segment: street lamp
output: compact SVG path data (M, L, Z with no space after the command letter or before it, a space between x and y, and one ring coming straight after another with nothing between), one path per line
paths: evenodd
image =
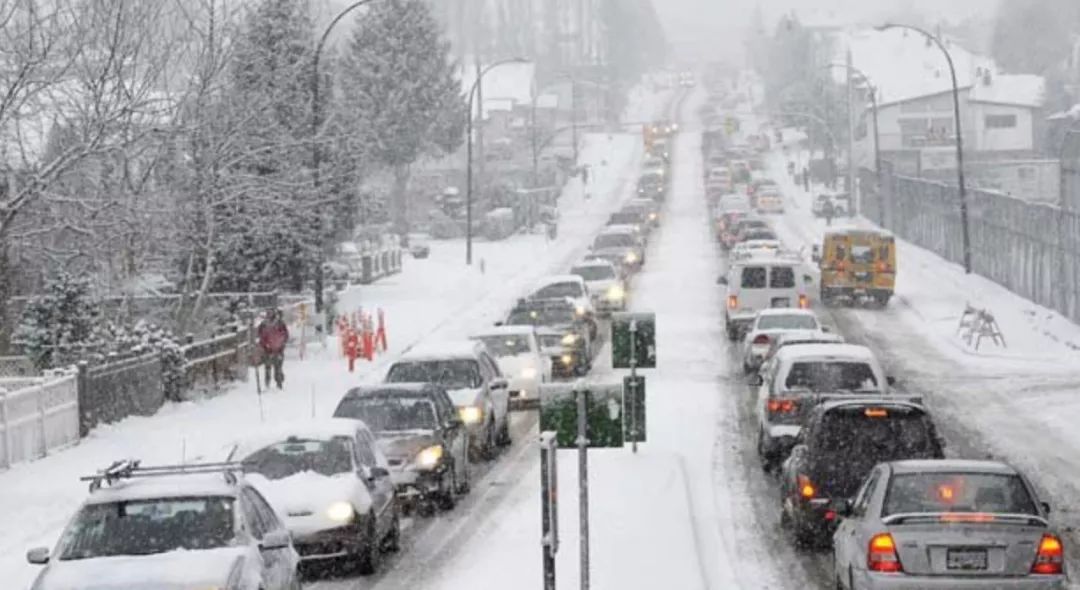
M317 139L322 122L320 91L321 82L319 73L321 53L333 28L349 13L374 0L360 0L350 5L340 12L329 24L320 38L315 50L312 61L311 87L312 111L311 131L312 139L312 182L317 198L321 181L320 173L321 157L321 150ZM316 314L322 312L324 305L323 293L324 289L324 277L323 264L324 252L321 242L322 216L318 214L320 235L317 237L320 241L315 272L315 296L314 305Z
M845 63L830 63L823 67L828 68L842 67L848 69L859 77L869 90L873 116L873 133L875 165L875 174L878 188L879 202L880 225L884 228L885 222L885 210L884 203L881 198L881 174L882 164L880 146L880 139L878 109L877 99L876 95L877 89L872 83L866 74L852 65Z
M472 265L472 205L473 183L473 141L472 137L473 99L482 80L484 75L496 67L512 63L528 63L529 60L519 57L498 61L487 66L478 73L477 77L469 91L467 100L468 106L466 133L467 150L466 189L466 265ZM480 105L481 117L483 112L483 105Z
M971 250L966 190L964 173L963 156L962 127L960 110L959 91L955 67L951 56L944 44L938 37L923 29L912 25L890 23L874 28L879 31L894 29L907 29L921 34L934 43L941 51L947 60L951 76L955 123L956 127L956 151L962 233L963 255L963 262L965 273L970 274L972 270L971 265Z

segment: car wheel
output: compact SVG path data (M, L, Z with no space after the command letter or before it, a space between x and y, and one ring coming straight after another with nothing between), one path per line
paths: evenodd
M509 420L509 415L507 415L504 421L502 428L500 429L498 442L500 446L510 446L512 443Z
M384 540L384 550L395 553L401 550L401 534L400 521L401 515L396 506L393 509L393 517L390 530Z
M381 544L378 539L375 514L371 513L368 519L368 526L361 541L362 545L359 555L358 566L359 573L362 575L370 575L376 573L380 563L382 554L381 549Z
M494 417L488 423L485 429L485 439L483 449L483 455L485 460L490 461L495 459L497 455L498 443Z
M437 503L439 508L444 511L451 511L456 505L455 489L457 488L456 477L456 470L452 465L449 470L443 474L440 483L440 489L438 493ZM448 477L450 481L447 482Z

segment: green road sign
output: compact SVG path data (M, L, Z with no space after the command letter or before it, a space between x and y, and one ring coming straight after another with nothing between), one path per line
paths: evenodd
M588 390L587 411L587 441L589 447L617 448L623 446L624 440L623 409L623 384L589 384L584 386ZM556 441L559 448L576 448L578 432L577 424L578 408L574 385L568 383L541 386L540 431L557 431Z
M646 385L644 376L639 375L635 376L626 376L623 383L624 395L624 408L625 414L624 425L625 441L630 442L646 442L646 410L645 399Z
M612 315L611 326L612 362L614 368L656 368L656 345L655 336L656 326L655 313L616 313Z

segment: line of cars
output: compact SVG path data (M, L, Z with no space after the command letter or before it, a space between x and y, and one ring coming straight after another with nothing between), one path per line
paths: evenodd
M1049 506L1040 500L1031 480L1014 468L998 461L945 458L945 442L923 397L901 391L870 348L847 342L822 324L810 305L808 287L813 277L803 274L801 256L785 252L764 218L757 217L743 195L721 195L713 201L719 239L728 254L728 271L718 282L726 287L725 325L748 377L757 428L757 451L764 471L775 475L779 489L781 526L798 545L832 547L835 587L842 590L967 588L1056 589L1067 587L1062 538L1049 520ZM895 249L891 236L835 229L828 234L825 251L817 254L829 285L821 290L827 300L860 295L888 300L895 271ZM868 266L852 275L856 247ZM840 291L850 280L858 280L852 292Z
M85 587L88 580L109 588L192 587L237 590L300 590L304 565L328 565L361 574L378 572L386 554L401 549L401 520L415 512L423 517L454 508L459 498L471 490L471 463L494 460L511 442L511 406L537 400L541 383L587 374L599 349L604 315L626 309L630 278L643 266L648 235L657 227L665 190L629 199L596 237L587 254L565 274L545 277L495 325L462 340L421 344L391 363L381 383L350 388L339 401L331 417L302 420L244 435L200 463L142 468L137 461L118 462L89 477L92 491L73 516L55 547L30 549L27 561L43 566L33 590L72 590Z

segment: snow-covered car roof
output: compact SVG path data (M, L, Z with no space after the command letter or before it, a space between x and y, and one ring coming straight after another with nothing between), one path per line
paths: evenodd
M453 359L474 359L480 351L484 349L484 345L478 341L465 339L458 341L449 341L421 344L405 353L400 357L399 362L404 362L424 360Z
M572 268L606 267L614 269L617 267L607 259L596 257L592 258L588 258L579 262L574 264Z
M291 437L313 440L326 440L338 437L353 437L358 430L368 429L365 423L358 419L346 418L321 418L319 419L301 420L281 425L277 425L259 430L238 440L231 460L240 460L244 457L260 449L286 440Z
M918 460L905 460L889 462L889 466L897 473L953 472L972 473L989 473L1007 475L1019 475L1018 471L1010 465L999 461L987 460L955 459L940 459L934 460L920 459Z
M778 347L783 346L802 345L805 343L843 343L845 342L842 336L838 334L819 330L789 330L778 335L776 343Z
M810 317L817 318L817 314L811 310L798 308L767 308L758 311L756 315L758 317L773 316L785 316L800 315Z
M820 360L845 359L877 363L877 358L871 350L864 346L845 343L838 343L834 344L813 344L802 346L782 348L776 356L780 362L798 360Z
M226 497L235 496L238 491L237 485L227 482L225 475L221 473L206 474L172 475L148 478L121 479L92 493L86 500L86 504L99 504L137 500L145 500L163 498L221 496Z
M601 233L601 235L606 234L630 234L636 237L641 234L641 230L638 226L627 224L613 224L607 226Z
M563 275L550 275L543 278L536 283L536 289L540 289L552 285L569 282L574 283L582 283L583 279L579 275L573 274L565 274Z
M514 325L512 326L501 326L485 329L486 330L471 335L469 339L475 339L487 337L525 335L530 335L536 332L536 327L531 325Z
M818 409L822 412L827 412L837 408L852 407L862 407L866 406L875 407L886 407L890 406L914 409L927 412L926 407L920 403L912 401L903 397L894 397L886 395L886 396L861 397L845 399L830 399L821 403Z

